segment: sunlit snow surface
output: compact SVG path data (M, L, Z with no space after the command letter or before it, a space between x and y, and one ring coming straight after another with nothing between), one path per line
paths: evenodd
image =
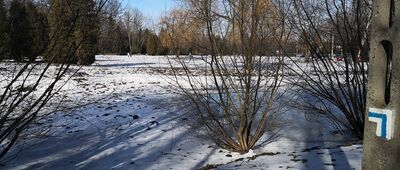
M187 127L186 121L190 118L187 103L177 94L171 77L166 76L171 65L178 66L175 62L163 56L97 56L97 62L91 66L82 67L63 88L61 92L67 96L65 100L66 105L73 106L78 104L83 106L78 108L73 108L61 113L57 113L46 119L43 124L34 126L52 126L51 133L38 139L22 142L7 156L7 160L0 169L134 169L197 169L207 166L221 169L361 169L362 145L354 144L354 141L335 133L327 133L323 124L306 120L302 111L290 110L282 114L286 122L279 132L279 136L273 141L260 140L265 143L246 154L242 155L218 148L213 142L199 136ZM200 57L194 57L192 67L200 67L205 66Z

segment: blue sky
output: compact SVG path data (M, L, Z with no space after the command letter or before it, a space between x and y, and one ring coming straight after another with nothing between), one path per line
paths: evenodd
M177 4L176 0L122 0L122 2L123 6L127 5L127 6L135 8L137 8L142 11L145 16L149 17L156 18L164 14L165 8L166 6L167 11L176 6L177 6Z

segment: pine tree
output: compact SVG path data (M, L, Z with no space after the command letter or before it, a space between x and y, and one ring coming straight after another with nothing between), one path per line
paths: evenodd
M30 26L30 33L32 36L33 43L32 44L32 54L30 58L35 58L43 53L47 46L49 37L48 36L48 28L47 19L45 15L39 11L36 5L30 1L28 1L26 9L27 9L27 13Z
M4 0L0 0L0 61L6 58L8 51L8 39L9 41L8 34L8 25L7 9L6 9L4 4Z
M25 57L29 57L29 60L33 61L33 58L31 58L32 52L32 37L30 31L30 25L27 16L26 9L23 3L20 2L20 0L13 0L11 4L9 14L10 12L10 26L9 35L10 39L9 43L10 47L10 57L17 61L22 61Z
M150 55L156 55L160 53L158 50L159 50L160 43L159 40L158 36L152 33L151 32L148 36L147 43L147 54Z
M159 33L159 38L160 44L158 50L158 54L161 55L166 55L170 53L170 49L168 49L168 47L170 43L170 39L167 32L164 28L161 28L160 32Z
M49 37L51 37L50 41L48 45L47 50L45 57L45 61L58 63L71 62L73 63L76 62L75 56L70 53L74 49L74 45L72 35L73 31L73 27L75 20L73 13L70 9L69 5L69 1L50 0L50 9L48 18L49 24L49 28L50 32Z
M99 21L95 9L95 0L71 0L67 1L51 0L51 8L49 16L50 36L52 39L49 44L46 60L56 62L58 63L69 62L85 65L91 65L95 60L95 55L97 51L97 44L99 25Z
M124 40L125 32L124 34L120 26L116 23L113 24L115 24L112 30L110 30L110 39L111 47L110 52L114 54L124 54L128 53L124 50L126 44L124 44Z
M117 43L116 47L118 47L119 53L120 54L125 54L130 51L129 38L126 33L124 29L122 22L118 22L120 23L117 23L116 31L118 39L117 38L116 45Z
M77 10L83 13L77 25L77 28L75 32L75 42L78 46L77 56L78 60L78 64L83 65L89 65L95 62L95 56L97 52L97 48L99 27L99 19L97 16L95 9L95 1L91 0L77 0L78 4L75 5L80 9Z

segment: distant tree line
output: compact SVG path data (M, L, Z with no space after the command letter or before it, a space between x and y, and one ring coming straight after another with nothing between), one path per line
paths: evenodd
M200 22L199 14L191 12L185 8L172 10L160 18L153 27L149 26L147 18L136 8L123 8L119 0L111 0L107 2L97 16L93 15L98 7L97 0L82 1L78 0L63 2L48 0L0 0L0 59L13 59L17 61L34 60L39 56L43 56L49 48L58 48L62 51L68 50L68 45L74 44L79 46L79 54L77 54L75 64L93 64L95 54L137 54L160 55L189 54L205 54L210 51L208 41L206 26ZM324 33L324 38L320 40L316 34L310 34L308 30L302 30L298 29L292 33L283 49L279 47L277 40L281 38L276 34L281 29L275 25L280 25L280 13L272 11L266 20L260 27L264 37L258 38L268 39L256 53L260 55L275 55L282 53L290 55L301 54L309 56L319 53L326 55L352 52L358 42L342 42L343 28L336 28L334 24L327 21L321 21L317 29ZM233 28L229 30L216 30L215 39L222 48L219 52L222 56L240 54L239 33L238 29L226 22L220 22L221 28ZM63 34L71 27L76 25L74 35L64 42L55 45L50 37ZM306 39L314 39L317 46L326 47L317 52L308 48ZM300 24L298 18L285 21L290 27ZM72 17L82 13L86 14L79 21L71 22ZM60 62L69 56L57 56L53 62ZM58 25L62 25L61 29L55 29Z
M163 36L166 40L166 29L161 28L159 32L154 28L145 27L146 19L138 9L132 8L123 9L119 0L109 0L101 9L101 11L95 11L99 8L97 0L78 0L68 1L46 0L37 1L35 0L0 0L0 60L11 59L15 61L35 61L38 56L47 56L46 61L61 63L73 56L54 56L48 51L62 51L66 54L68 50L74 46L78 46L79 50L74 59L74 63L86 65L94 63L95 54L138 54L161 55L172 54L174 51L170 45L161 43ZM63 42L56 42L52 37L67 35L70 30L75 34L64 37ZM84 14L79 20L75 20L76 16Z
M149 27L146 18L137 8L123 8L119 0L111 0L106 3L97 16L93 15L99 9L95 0L79 0L67 1L45 0L38 1L32 0L0 0L0 59L12 59L16 61L34 61L38 56L42 56L49 51L57 51L48 49L53 48L66 52L73 45L79 46L79 53L76 54L74 63L86 65L93 63L97 54L140 54L157 55L190 54L204 54L208 52L208 39L205 26L196 18L196 14L184 10L174 9L160 19L153 28ZM216 34L215 39L221 42L221 54L227 55L232 54L238 54L238 32L234 30L228 32L228 35ZM278 48L275 42L268 45L256 52L261 55L277 54ZM293 38L288 41L286 52L293 54L300 51L297 40ZM74 35L69 37L62 42L54 43L52 37L65 34L74 26ZM60 63L72 56L53 56L49 54L54 62ZM82 13L86 15L77 21L72 19ZM270 42L276 41L276 37L271 37ZM270 21L275 20L270 17Z

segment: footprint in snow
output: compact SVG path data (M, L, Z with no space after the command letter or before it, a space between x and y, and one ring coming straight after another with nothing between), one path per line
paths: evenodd
M157 125L155 126L159 125L159 122L155 121L151 121L150 124L153 125Z
M117 118L123 118L124 119L128 117L121 115L117 115L113 117L116 119Z
M137 115L131 115L131 117L135 120L141 118Z

